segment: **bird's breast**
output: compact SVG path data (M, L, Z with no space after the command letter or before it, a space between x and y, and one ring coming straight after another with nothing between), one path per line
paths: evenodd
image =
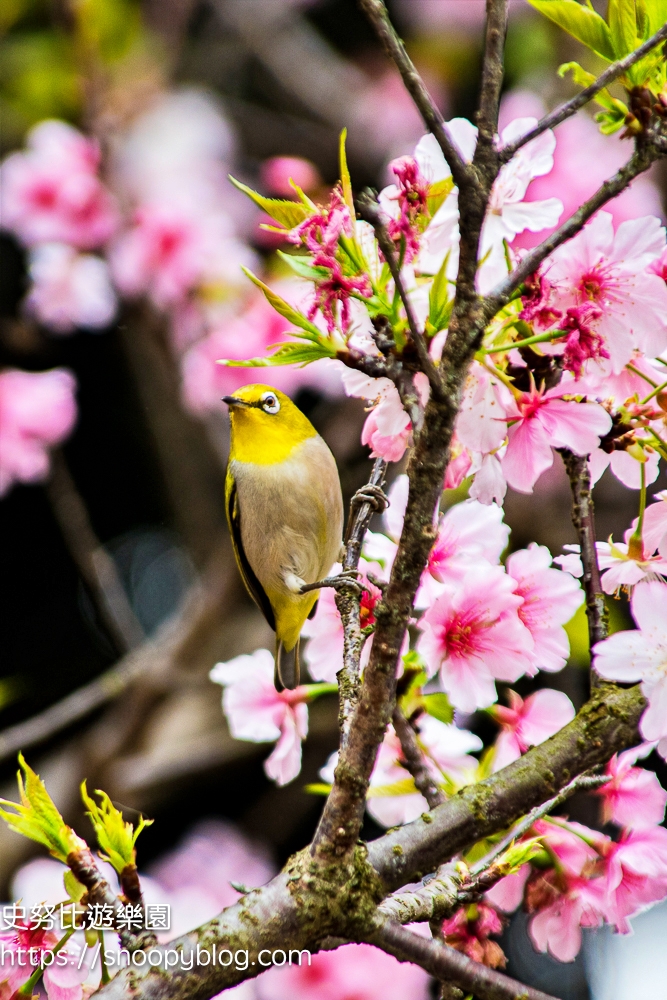
M308 582L314 582L327 572L336 559L342 535L343 510L338 474L333 456L322 439L317 436L308 439L296 447L286 460L268 465L234 460L230 461L230 472L236 482L243 546L250 565L267 593L285 590L285 572L290 572Z

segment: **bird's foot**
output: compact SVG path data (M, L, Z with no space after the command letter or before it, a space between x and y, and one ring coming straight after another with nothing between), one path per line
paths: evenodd
M331 588L337 591L350 590L354 592L359 596L363 593L363 587L358 580L358 572L353 570L348 571L344 571L333 577L329 577L311 584L306 584L301 588L300 593L303 594L316 590L327 588Z
M356 510L366 503L370 504L375 512L383 512L391 503L381 487L376 485L366 484L353 495L351 502L352 509Z

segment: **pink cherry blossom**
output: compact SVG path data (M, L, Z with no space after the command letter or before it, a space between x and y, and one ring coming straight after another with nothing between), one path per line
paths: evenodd
M304 659L308 666L309 672L314 681L336 683L336 676L343 664L343 630L342 621L335 603L335 592L331 589L324 589L320 594L316 612L313 618L306 621L301 634L309 640L304 652ZM364 587L360 604L360 622L362 628L374 625L375 621L374 610L382 595L378 587L368 581L366 574L382 575L382 567L362 559L359 567L362 574L360 581ZM362 670L368 660L372 642L365 642L360 663ZM332 568L332 575L341 570L339 565Z
M518 234L525 231L538 232L556 225L563 211L563 204L557 197L541 201L527 201L525 196L531 181L551 172L556 139L553 132L547 131L540 136L522 147L509 162L502 167L493 187L481 238L480 257L486 259L480 268L478 282L481 292L486 293L508 273L503 241L512 242ZM527 117L514 120L502 131L501 142L504 145L522 136L537 124L536 118Z
M381 825L389 827L411 822L428 809L428 803L415 788L412 778L403 764L403 755L400 742L392 726L389 726L379 750L371 779L367 802L368 813ZM478 761L469 754L482 749L482 742L475 734L451 724L445 724L424 712L417 721L417 735L429 770L436 783L460 787L473 780ZM324 781L332 781L338 753L332 755L327 764L320 772Z
M453 506L440 518L437 537L432 549L425 569L416 603L419 608L427 607L441 592L443 584L455 585L466 573L472 561L485 560L494 565L498 564L501 554L508 544L510 529L503 522L503 510L495 504L484 505L474 500L468 500Z
M148 292L155 303L162 308L172 307L199 283L204 270L208 247L201 222L190 215L168 205L147 205L136 211L134 226L120 237L111 250L110 262L115 282L124 295L133 296Z
M589 879L584 877L570 876L565 879L564 892L554 892L553 901L539 910L532 918L529 925L529 933L534 946L539 952L548 953L561 962L570 962L575 959L581 948L582 938L581 927L600 927L606 917L606 900L601 879Z
M85 954L85 948L74 942L69 942L67 947L59 952L60 961L56 958L44 971L43 980L44 987L49 1000L82 1000L84 993L84 983L88 977L90 970Z
M73 429L77 414L74 396L76 384L75 378L68 370L59 369L38 373L10 369L0 373L0 496L4 495L14 482L34 483L45 479L49 472L48 449L63 442Z
M296 195L290 183L290 179L307 193L311 192L322 185L322 181L316 166L308 160L300 157L284 156L277 156L264 161L261 168L261 180L263 185L271 194L284 198L292 198Z
M521 393L509 403L506 411L509 422L507 451L501 460L502 469L508 483L519 492L530 493L539 476L553 464L552 446L567 448L579 455L585 455L598 446L600 438L612 428L611 416L598 403L578 402L561 398L567 390L562 385L546 391L533 388L527 393Z
M603 591L608 594L618 594L622 587L628 591L643 579L654 579L667 576L667 561L659 555L649 555L646 549L639 554L630 552L630 539L633 531L632 527L625 532L625 542L616 543L610 538L609 542L597 542L598 560L601 572L601 583Z
M667 897L667 829L658 825L648 827L624 831L619 842L611 846L606 857L607 918L622 933L629 933L631 929L628 918L651 904Z
M241 894L229 883L233 881L252 887L264 885L275 874L276 868L267 851L261 844L251 841L238 829L228 822L214 819L198 822L175 848L152 863L148 869L149 881L158 885L171 905L172 926L166 940L189 931L215 916L224 908L236 902Z
M569 640L563 627L573 616L584 600L583 590L570 574L552 568L552 556L546 547L531 543L527 549L515 552L508 557L506 564L507 573L516 581L515 592L525 600L518 610L519 617L532 634L535 643L534 668L553 672L564 668L569 654Z
M49 120L40 123L29 134L27 151L10 154L0 168L1 215L3 227L13 231L23 243L30 246L45 242L63 242L82 249L92 249L105 243L113 233L118 223L118 213L113 199L97 176L100 154L97 144L84 136L71 126L61 121Z
M510 913L517 909L523 900L525 885L531 873L531 864L524 864L514 873L503 878L485 894L485 898L491 902L493 906L505 913Z
M401 963L381 950L365 944L350 944L332 951L322 951L303 961L301 965L294 964L280 968L274 967L263 974L255 983L259 1000L406 1000L430 1000L429 977L421 968L409 963Z
M657 581L646 581L638 583L632 595L631 606L632 615L638 627L636 631L620 631L593 646L595 670L606 679L623 683L640 681L643 694L649 702L640 722L640 731L646 741L660 741L659 751L667 750L667 585Z
M667 800L667 792L662 787L655 773L644 768L634 766L638 759L647 756L655 746L650 742L614 755L608 763L606 773L611 780L596 791L603 801L603 822L613 821L621 827L634 828L657 825L663 822Z
M279 785L284 785L297 776L301 767L301 741L306 737L308 729L307 689L301 687L291 691L277 692L274 685L274 657L267 649L260 649L250 655L241 655L225 663L218 663L210 672L210 679L224 687L223 708L233 738L261 742L277 742L275 749L264 765L267 775Z
M555 196L562 201L564 208L561 219L569 218L597 189L610 176L627 162L627 143L614 136L603 136L592 116L583 114L572 116L557 127L553 169L548 173L534 179L526 192L525 201L530 202ZM660 215L662 211L660 193L655 183L646 174L639 177L617 197L607 204L606 209L611 212L615 225L646 215ZM504 95L500 116L501 125L519 116L532 115L540 119L547 110L534 92L521 90ZM526 230L515 239L513 246L519 248L530 248L535 246L550 234L549 230L537 233Z
M495 680L514 681L531 670L534 643L530 632L521 621L517 612L524 599L513 593L514 582L501 568L478 562L471 567L456 588L447 587L426 612L421 623L423 633L417 645L431 675L439 671L441 684L456 707L467 712L492 705L497 699Z
M371 457L381 457L388 461L399 461L412 438L412 426L394 383L388 378L372 378L352 369L345 368L340 364L341 375L346 393L376 403L367 418L362 431L362 443L371 446ZM414 385L424 407L428 400L429 390L428 379L421 371L414 376Z
M26 299L26 309L54 333L65 334L70 333L77 327L96 329L107 327L115 317L117 306L116 297L111 284L108 266L102 258L88 254L79 254L70 246L60 243L47 243L36 247L30 254L30 274L32 286Z
M610 454L597 447L591 452L589 462L592 485L596 483L608 466L618 480L627 488L637 490L641 488L643 466L645 484L649 485L655 481L659 474L659 455L650 447L643 448L641 454L642 462L628 450L622 450L614 449Z
M563 311L570 307L592 302L601 312L599 318L589 320L591 329L603 339L610 356L613 372L620 372L636 348L654 356L667 348L667 287L662 279L647 270L649 264L661 254L665 247L665 232L657 218L649 217L622 223L614 234L612 215L601 211L582 231L564 246L555 251L547 268L547 275L556 292L554 304Z
M489 936L502 934L503 922L496 909L484 902L474 904L461 906L452 916L444 921L441 928L446 944L465 954L474 961L495 968L505 968L506 959L501 947L497 942L489 940Z
M531 747L540 744L557 732L575 717L575 709L567 695L562 692L550 689L541 689L524 700L512 690L508 691L510 707L495 705L489 710L493 717L501 726L501 731L496 741L493 762L493 771L497 771L517 759Z
M646 549L652 553L658 549L663 558L667 558L667 490L655 494L653 498L655 502L646 507L644 518L643 535Z

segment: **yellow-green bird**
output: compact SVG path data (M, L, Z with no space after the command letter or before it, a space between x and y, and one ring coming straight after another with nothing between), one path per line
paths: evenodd
M275 673L277 689L297 687L299 680L299 639L303 623L314 610L319 591L300 593L303 586L323 579L339 555L342 540L343 506L339 477L332 453L310 422L285 394L264 384L251 384L222 399L230 406L231 446L226 481L226 509L236 560L245 586L276 634Z

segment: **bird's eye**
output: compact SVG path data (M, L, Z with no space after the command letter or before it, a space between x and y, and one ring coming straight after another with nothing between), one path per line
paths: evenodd
M280 403L277 398L273 393L266 393L261 399L261 405L265 412L272 414L277 413L280 409Z

